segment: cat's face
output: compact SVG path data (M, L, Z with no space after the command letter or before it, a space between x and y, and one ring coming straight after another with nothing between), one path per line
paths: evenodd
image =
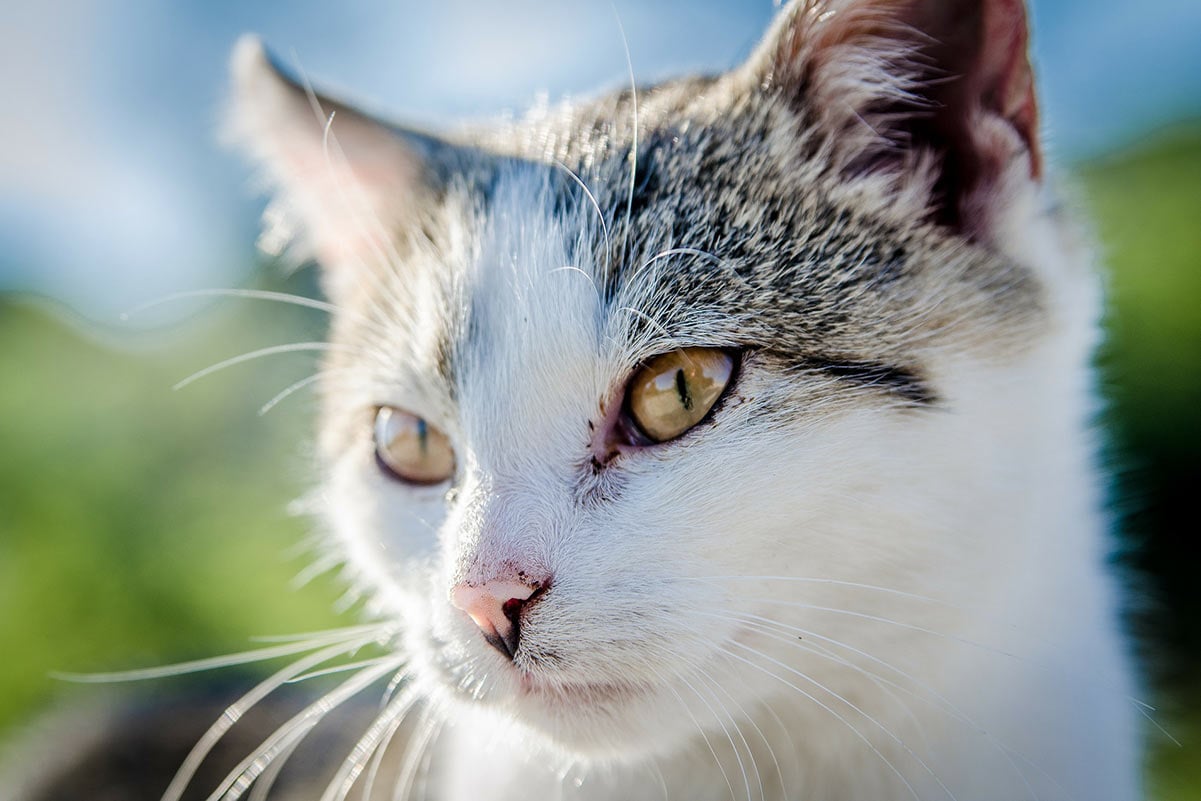
M906 132L909 150L847 126L849 119L897 121L898 87L916 79L872 31L841 30L794 5L747 67L716 79L684 81L638 92L628 93L541 114L503 129L470 132L457 146L383 127L342 108L329 128L343 151L319 159L320 124L285 109L302 103L247 44L239 58L240 80L253 100L242 124L274 169L322 261L337 314L323 389L322 448L326 480L320 495L333 549L344 556L374 615L396 620L413 680L439 699L497 709L549 742L579 754L636 754L664 748L731 713L783 694L796 667L823 689L856 698L866 679L820 653L827 643L853 642L873 653L907 652L919 663L933 647L903 628L870 625L919 593L956 602L922 608L924 625L954 630L972 605L988 605L1023 544L1002 537L1035 511L1013 503L1024 461L1042 433L1038 371L1067 355L1049 344L1055 291L1023 245L1000 241L1015 223L1044 239L1052 228L1031 209L1038 155L1028 149L1031 119L1005 107L988 116L973 102L971 119L989 134L952 155L924 126Z

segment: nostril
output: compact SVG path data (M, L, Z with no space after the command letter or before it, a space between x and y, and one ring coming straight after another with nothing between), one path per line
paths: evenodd
M519 625L519 617L522 609L525 604L524 600L517 598L511 598L502 604L502 614L515 626Z
M511 597L501 605L502 615L515 626L519 625L520 616L523 609L535 602L547 590L548 582L542 582L532 587L532 591L525 597Z
M520 641L522 611L545 593L549 586L549 581L534 583L509 581L496 579L479 584L459 584L452 589L451 604L467 613L481 631L486 641L510 659L514 658Z

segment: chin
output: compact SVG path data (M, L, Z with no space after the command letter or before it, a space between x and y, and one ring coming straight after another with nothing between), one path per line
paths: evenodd
M413 675L436 704L444 704L455 715L464 711L488 716L496 729L520 738L529 745L570 759L601 762L638 760L669 749L669 744L697 725L683 714L684 710L672 689L658 682L642 680L620 681L578 681L566 672L521 653L513 662L496 652L474 631L467 636L428 634L420 638L424 657L414 659Z
M669 706L670 693L664 688L651 686L573 685L520 677L497 681L483 700L460 696L460 703L473 704L492 710L536 744L563 756L578 760L601 762L627 762L645 758L648 754L670 750L666 745L676 740L673 735L681 709L677 701L674 711Z

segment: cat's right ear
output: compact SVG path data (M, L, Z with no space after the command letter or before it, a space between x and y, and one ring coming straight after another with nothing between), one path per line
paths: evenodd
M287 249L298 258L315 258L324 268L327 286L332 295L348 274L385 258L397 241L422 229L424 220L435 207L440 188L434 163L436 151L446 146L431 137L390 126L344 104L317 94L286 75L274 62L258 38L247 34L236 44L231 61L233 90L226 131L232 143L248 152L261 165L276 197L264 217L264 230L260 245L270 253Z
M842 181L858 178L885 179L924 195L925 215L969 237L989 240L994 234L993 212L1009 207L1013 191L1039 183L1042 172L1034 78L1028 54L1029 33L1023 0L791 0L739 75L799 111L810 151L820 151Z

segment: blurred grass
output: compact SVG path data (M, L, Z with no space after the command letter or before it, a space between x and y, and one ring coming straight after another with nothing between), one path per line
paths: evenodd
M175 393L173 382L222 358L256 347L320 334L320 327L303 321L301 312L230 304L147 353L144 347L164 338L155 332L122 337L143 351L113 350L39 306L0 297L0 444L0 644L0 735L51 699L75 689L47 678L50 671L96 671L155 665L249 648L248 636L310 630L333 624L334 584L328 580L296 594L286 584L306 562L286 554L302 542L308 523L287 516L285 505L306 486L305 440L312 418L299 396L261 419L256 410L283 387L311 371L311 355L277 357L217 374Z
M338 624L330 609L341 588L329 577L295 593L287 584L306 562L284 555L305 537L309 524L285 514L286 503L309 485L307 444L314 418L309 392L291 398L265 418L255 415L261 403L313 369L311 355L282 356L232 368L175 393L173 382L224 357L269 344L319 338L324 322L316 312L247 301L222 302L179 331L119 335L128 348L114 348L44 307L0 295L0 610L0 738L72 688L47 678L51 670L94 671L153 665L241 650L251 635L309 630ZM1133 567L1144 574L1159 606L1135 622L1148 641L1161 711L1156 717L1183 745L1157 739L1149 757L1151 799L1189 801L1201 797L1201 589L1201 549L1193 540L1193 494L1201 479L1201 129L1194 125L1075 171L1081 193L1093 211L1112 275L1108 341L1101 355L1119 475L1117 497ZM265 279L268 288L312 294L304 276Z
M1142 641L1144 663L1161 711L1155 717L1182 745L1176 746L1152 730L1148 797L1160 801L1196 801L1201 795L1201 544L1197 537L1196 491L1201 484L1201 123L1171 129L1129 150L1081 167L1078 176L1096 222L1111 276L1107 339L1100 358L1109 410L1112 461L1116 472L1115 504L1120 514L1127 562L1149 598L1146 606L1131 622Z

